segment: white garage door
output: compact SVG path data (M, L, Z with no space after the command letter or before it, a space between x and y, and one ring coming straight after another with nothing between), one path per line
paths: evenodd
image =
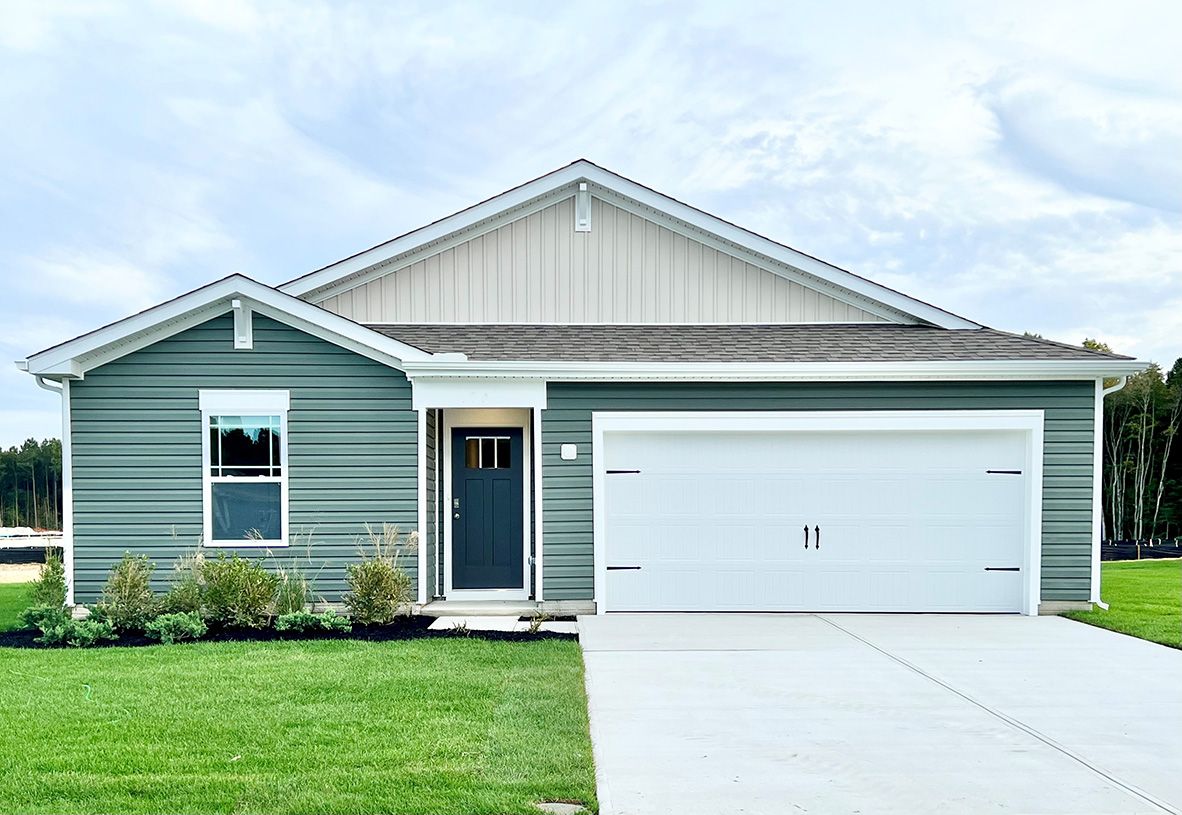
M1009 430L743 432L738 431L605 432L603 473L607 610L921 611L1018 612L1023 610L1028 501L1027 433Z

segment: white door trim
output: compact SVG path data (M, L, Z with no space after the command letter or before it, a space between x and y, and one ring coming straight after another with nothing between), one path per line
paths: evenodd
M1030 476L1026 502L1027 530L1024 548L1026 579L1024 589L1023 614L1036 615L1040 601L1042 466L1044 412L1040 410L901 410L897 411L736 411L592 412L594 592L597 613L606 613L606 579L605 433L625 431L708 431L712 432L773 431L810 432L1005 430L1025 432L1027 437L1026 470Z
M528 600L530 591L530 504L532 447L530 410L526 408L508 408L448 409L443 410L443 453L444 507L445 519L443 524L444 540L444 597L451 600L504 600L509 601ZM452 466L452 430L457 427L520 427L523 432L523 498L522 502L523 522L523 564L522 589L455 590L452 586Z

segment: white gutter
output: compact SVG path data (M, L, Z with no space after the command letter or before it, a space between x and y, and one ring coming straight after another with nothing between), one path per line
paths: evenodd
M1101 545L1103 518L1103 465L1104 399L1107 395L1119 391L1127 385L1128 376L1120 376L1116 384L1108 388L1103 388L1103 378L1096 379L1094 411L1093 507L1092 518L1092 552L1090 594L1090 601L1106 611L1110 607L1101 600Z
M1045 379L1084 380L1107 376L1126 376L1144 369L1147 363L1134 360L1036 360L881 362L755 362L751 363L717 362L660 363L648 362L599 362L494 361L458 359L456 354L441 354L429 359L404 361L403 368L409 379L541 379L551 381L664 380L702 381L707 380L738 381L897 380L948 379L971 380L991 379L1004 380Z
M39 387L57 393L61 398L62 424L61 454L62 466L62 540L63 562L67 590L66 605L73 606L75 601L73 517L72 488L72 453L69 379L63 379L58 387L53 385L44 377L39 375L34 378Z

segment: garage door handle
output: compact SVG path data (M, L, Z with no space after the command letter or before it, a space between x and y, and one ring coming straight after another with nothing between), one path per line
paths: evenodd
M809 529L806 523L803 528L804 534L804 547L806 550L809 549Z
M818 524L815 528L815 547L818 551L820 547L821 534L821 530Z

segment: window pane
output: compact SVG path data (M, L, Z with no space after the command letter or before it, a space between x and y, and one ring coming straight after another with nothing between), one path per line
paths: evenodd
M211 466L221 466L223 475L272 475L270 468L279 465L280 434L278 417L266 416L220 416L211 418ZM231 472L229 468L260 468L253 472L237 471ZM215 440L218 453L214 454Z
M467 438L465 444L465 467L471 469L475 469L479 467L479 449L480 439L476 438Z
M509 468L511 465L510 442L508 438L501 437L496 439L496 468Z
M273 482L256 483L245 482L241 483L211 483L211 509L213 538L220 541L253 539L276 541L282 538L281 501L281 485Z
M495 439L488 437L481 439L481 468L491 468L495 466Z
M219 430L216 426L216 417L211 417L211 425L209 429L209 440L210 462L212 473L216 475L220 460Z

